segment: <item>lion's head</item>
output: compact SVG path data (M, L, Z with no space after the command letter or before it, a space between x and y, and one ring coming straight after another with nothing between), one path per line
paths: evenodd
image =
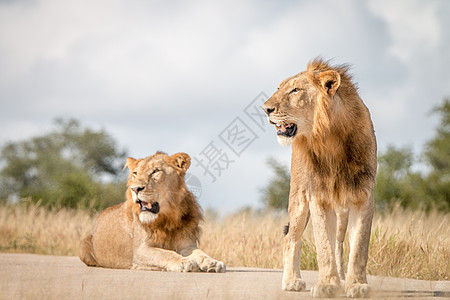
M185 198L188 192L185 185L184 176L190 165L190 156L184 153L178 153L171 156L161 152L158 152L151 156L141 159L128 158L126 165L130 171L127 194L127 198L133 201L134 205L134 209L139 215L139 220L144 224L149 224L158 219L166 218L172 220L180 219L183 213L182 209L185 203L181 203Z
M284 80L279 86L278 90L264 103L263 108L267 115L270 123L276 126L279 143L283 145L289 145L298 136L303 136L307 138L318 134L322 134L330 129L331 115L330 110L339 111L341 106L344 105L340 96L341 93L356 93L353 86L347 73L348 66L330 67L327 63L318 59L308 64L307 70Z

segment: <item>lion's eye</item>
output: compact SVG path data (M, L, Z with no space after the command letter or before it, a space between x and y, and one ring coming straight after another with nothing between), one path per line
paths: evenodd
M133 176L137 176L138 172L137 174L137 171L134 171L133 174Z
M291 90L290 93L290 94L294 94L299 92L301 90L299 88L295 88Z
M158 173L159 172L161 171L158 169L156 169L149 175L152 176Z

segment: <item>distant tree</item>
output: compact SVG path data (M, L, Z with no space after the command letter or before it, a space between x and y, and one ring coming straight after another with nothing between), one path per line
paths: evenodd
M87 128L83 128L78 121L57 119L55 123L55 129L48 133L20 142L10 142L1 148L0 157L0 197L4 199L13 196L22 198L29 197L34 201L40 201L44 204L71 207L90 207L98 209L122 200L125 186L124 179L120 172L125 160L126 154L124 150L120 150L111 136L103 130L97 131Z
M404 207L415 209L426 209L424 210L437 209L443 211L450 211L450 99L444 99L443 103L432 111L439 114L441 121L436 131L435 137L426 144L422 156L429 170L428 172L411 171L415 162L411 148L396 148L390 145L384 153L379 155L377 180L375 188L375 197L376 203L379 208L385 208L397 203L399 203Z
M399 203L404 207L417 208L420 202L420 195L417 194L417 186L412 185L413 182L422 180L419 174L413 172L411 168L414 162L414 156L410 147L398 148L390 145L385 152L379 155L378 160L378 169L374 194L376 204L378 209L385 209Z
M271 168L274 173L274 175L269 182L266 187L262 188L261 192L262 196L262 201L266 207L274 209L287 209L289 200L290 180L290 172L288 167L282 164L272 157L267 160L267 165Z
M436 107L433 112L440 115L440 123L437 128L435 137L426 144L423 156L425 160L431 168L431 170L427 176L426 179L427 184L425 192L428 195L434 200L433 202L437 209L450 211L450 98L446 98L441 105Z

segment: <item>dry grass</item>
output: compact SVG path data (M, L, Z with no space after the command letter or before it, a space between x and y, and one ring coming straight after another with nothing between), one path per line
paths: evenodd
M398 207L387 214L375 216L373 225L368 267L370 273L396 277L402 277L418 279L439 280L450 280L450 214L444 214L436 212L427 213L419 211L413 212L404 210Z
M202 249L207 253L216 258L222 260L231 266L241 266L265 268L282 268L282 260L283 228L288 222L288 216L284 213L262 213L256 214L251 211L245 211L240 213L228 216L220 220L214 216L212 217L207 214L203 230L201 245ZM317 266L312 230L309 224L304 236L302 252L302 269L315 270Z
M49 210L36 204L26 203L22 205L0 205L0 252L22 252L42 254L63 255L78 255L79 244L82 236L86 235L92 227L93 217L86 212L81 210L71 210L67 209Z
M428 215L422 212L409 212L399 208L387 214L375 216L373 226L368 268L369 274L431 280L450 280L450 215L434 212ZM263 213L257 214L248 211L228 216L222 219L208 213L203 228L201 248L210 255L225 262L229 266L242 266L266 268L282 268L282 254L283 226L289 221L286 214ZM22 252L61 255L77 255L79 243L82 237L88 233L95 217L84 211L62 209L50 211L37 205L29 204L25 205L0 205L0 252ZM304 236L302 252L302 269L317 270L313 234L309 223Z

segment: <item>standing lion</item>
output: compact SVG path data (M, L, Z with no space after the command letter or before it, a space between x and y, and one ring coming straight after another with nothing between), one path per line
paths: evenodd
M224 263L213 259L197 248L200 232L199 223L202 219L201 209L191 192L187 190L184 178L186 172L190 165L190 156L184 153L178 153L171 156L158 152L153 155L143 159L128 158L126 165L130 171L128 186L126 193L126 201L101 212L96 221L92 232L81 242L80 253L80 258L87 266L98 266L110 268L158 270L185 272L197 271L216 272L224 272L226 268Z
M284 241L284 268L282 286L283 290L300 291L306 287L300 273L301 238L310 216L312 221L317 253L319 272L318 284L310 290L314 297L334 297L340 288L341 280L345 280L345 290L348 297L367 297L369 290L366 277L366 268L374 206L373 189L375 182L377 164L376 153L376 139L369 112L358 94L349 74L347 66L332 66L327 62L317 59L308 64L307 70L284 80L272 96L263 106L270 123L275 125L279 142L284 145L292 144L291 179L288 211L290 223ZM342 257L342 245L347 227L349 223L350 250L347 277L345 278Z

